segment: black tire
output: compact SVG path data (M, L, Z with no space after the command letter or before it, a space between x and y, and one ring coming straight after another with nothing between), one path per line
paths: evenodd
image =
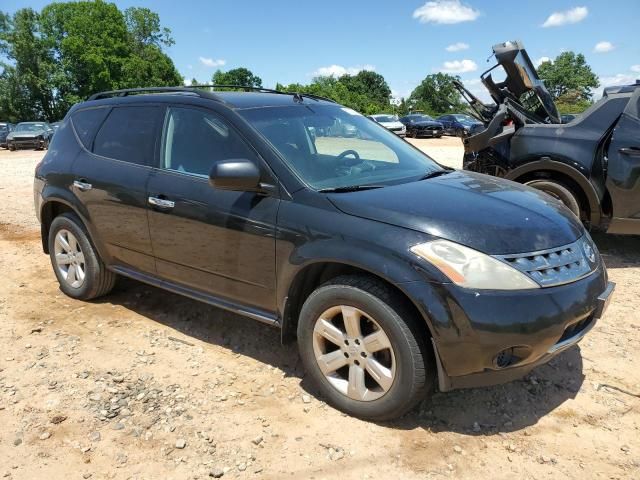
M9 144L7 148L11 151L16 151L16 149L15 145L11 144Z
M410 132L410 137L416 139L418 138L418 134L417 130L414 130Z
M414 407L433 388L435 375L431 351L425 343L423 331L426 327L406 306L407 300L399 297L391 288L373 277L355 275L338 277L315 290L304 303L300 314L297 335L300 355L307 373L329 404L346 413L360 418L378 421L394 419L402 415ZM345 305L357 308L375 320L387 336L393 349L395 360L395 377L389 389L379 398L369 401L352 399L335 388L321 371L316 360L313 345L313 332L316 321L326 310L339 305Z
M67 295L73 298L83 300L90 300L108 294L114 287L117 277L115 273L108 270L95 249L83 224L75 214L69 213L64 213L53 220L49 230L48 244L52 266L62 291ZM75 236L84 255L85 277L83 283L79 288L75 288L67 283L59 269L55 257L55 236L62 229L69 231Z
M577 197L569 187L559 182L552 180L535 180L525 183L527 185L542 191L561 201L577 218L581 219L581 211L579 202Z

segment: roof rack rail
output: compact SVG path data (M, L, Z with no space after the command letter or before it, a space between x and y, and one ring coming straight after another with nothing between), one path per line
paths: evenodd
M332 103L336 103L335 100L318 95L300 92L290 92L279 90L253 86L239 85L211 84L194 84L189 87L198 88L228 88L243 89L247 91L254 91L266 93L270 93L296 96L301 97L306 97L318 100L324 100Z
M189 86L167 87L148 87L124 89L105 91L93 94L86 100L94 100L148 93L150 94L173 93L180 93L193 94L202 97L217 100L221 100L221 98L215 95L215 91L202 91L202 89L209 88L209 89L224 88L242 89L246 91L253 91L265 93L270 93L286 95L292 95L296 98L308 97L317 100L323 100L336 103L334 100L317 95L304 93L292 92L288 92L260 87L249 86L245 85L211 84L195 84Z
M100 92L92 95L87 100L95 100L116 97L122 97L131 95L149 93L153 94L164 93L188 93L203 96L198 92L188 87L183 86L181 87L148 87L124 89Z

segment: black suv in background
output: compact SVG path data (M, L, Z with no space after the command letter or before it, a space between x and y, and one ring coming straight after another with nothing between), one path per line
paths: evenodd
M35 202L44 244L63 292L74 298L87 300L109 293L118 275L130 277L281 328L283 340L297 339L300 354L309 375L329 402L349 414L376 420L398 417L424 398L436 382L441 390L497 383L517 378L581 340L602 315L613 289L601 258L581 223L559 202L531 188L475 173L446 169L386 129L350 109L318 97L272 91L220 92L184 87L99 93L69 111L35 173ZM344 138L336 125L356 133Z
M640 80L632 85L608 87L604 89L602 98L582 113L569 120L560 115L552 97L539 77L533 63L521 42L513 41L492 46L496 64L480 76L495 105L485 105L458 82L457 87L486 126L483 130L462 140L465 147L464 166L466 170L499 176L525 184L543 191L561 201L586 224L616 234L640 234L640 109Z

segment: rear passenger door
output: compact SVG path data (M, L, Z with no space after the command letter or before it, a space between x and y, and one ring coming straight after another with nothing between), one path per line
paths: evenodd
M256 153L224 118L212 111L188 106L177 106L166 109L159 169L154 169L148 184L149 224L158 275L162 278L220 298L268 312L275 312L275 227L279 198L259 193L220 190L210 186L208 175L215 161L231 159L249 159L261 167L264 175L269 176L268 170Z
M72 169L74 180L72 189L88 213L89 219L96 234L95 239L106 250L107 262L149 273L155 272L155 267L148 227L146 186L156 151L164 107L149 105L135 105L83 110L73 114L72 121L84 149L74 163Z
M608 152L607 179L607 188L611 196L613 211L613 219L610 231L626 233L640 233L640 88L636 88L614 130ZM633 225L628 225L634 231L618 230L617 219L631 219L635 221Z

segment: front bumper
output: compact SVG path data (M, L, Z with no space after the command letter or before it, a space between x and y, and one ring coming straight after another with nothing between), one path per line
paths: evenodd
M23 138L15 139L15 138L8 141L8 144L17 148L39 148L43 147L44 143L44 139L32 138Z
M452 284L430 284L431 288L418 288L418 282L411 284L409 293L430 320L441 391L498 384L521 378L537 366L547 362L556 355L579 342L602 316L610 300L615 284L608 282L603 264L588 277L572 283L555 287L518 291L476 291L460 288Z

